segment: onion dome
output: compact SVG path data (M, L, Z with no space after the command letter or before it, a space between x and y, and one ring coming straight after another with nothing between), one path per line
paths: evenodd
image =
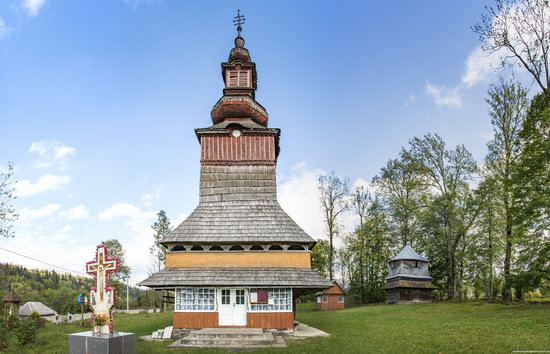
M249 63L251 62L251 58L248 49L244 48L245 41L243 37L239 33L235 40L234 39L235 46L230 52L228 60L229 63L233 62L238 60L243 62L244 63Z

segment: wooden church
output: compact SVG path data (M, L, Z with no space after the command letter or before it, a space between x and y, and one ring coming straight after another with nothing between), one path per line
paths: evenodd
M194 130L201 146L199 205L162 243L167 249L165 268L138 284L157 290L169 290L175 292L173 324L176 328L244 327L258 328L289 329L294 327L296 298L301 294L329 288L331 284L311 268L310 253L316 242L290 218L277 202L276 165L279 152L280 129L268 127L268 114L265 108L256 101L257 77L256 66L245 46L239 15L236 37L227 62L220 65L225 86L223 94L211 111L212 126Z
M388 262L389 270L389 274L384 288L387 296L386 302L389 304L401 304L422 303L431 302L432 298L431 294L435 287L432 283L432 279L429 273L429 264L428 259L418 254L410 245L406 245L399 253Z

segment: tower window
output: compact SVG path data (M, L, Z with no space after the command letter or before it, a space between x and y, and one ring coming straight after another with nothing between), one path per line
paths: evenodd
M229 70L228 73L228 78L227 82L229 87L249 87L249 71L247 70Z
M223 251L223 248L221 246L217 245L214 245L210 247L209 250L210 251Z
M288 248L288 250L304 250L304 247L300 245L290 245Z
M242 246L238 245L234 245L229 248L229 251L242 251L245 249Z
M184 246L180 245L178 245L174 246L171 250L172 251L186 251L186 248Z
M193 245L190 250L193 251L202 251L204 250L202 246L198 245Z
M260 245L252 245L250 248L251 251L263 251L264 249L264 247Z
M269 248L269 250L283 250L283 248L279 245L271 245Z

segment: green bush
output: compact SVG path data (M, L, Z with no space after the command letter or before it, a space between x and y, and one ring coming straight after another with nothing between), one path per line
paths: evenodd
M6 325L7 330L10 331L18 327L20 322L19 316L18 315L14 313L8 317Z
M8 334L6 326L2 318L0 316L0 351L7 348L7 338Z
M44 323L45 321L40 315L38 312L35 311L31 313L32 314L28 317L31 319L36 323L37 327L44 327Z
M24 345L29 343L33 341L36 335L38 327L34 319L30 317L20 321L19 325L15 331L15 335L17 340L19 344Z

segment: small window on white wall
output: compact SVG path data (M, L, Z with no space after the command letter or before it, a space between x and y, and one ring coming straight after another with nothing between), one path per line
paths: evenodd
M321 303L321 296L317 296L317 300L316 298L317 303Z

